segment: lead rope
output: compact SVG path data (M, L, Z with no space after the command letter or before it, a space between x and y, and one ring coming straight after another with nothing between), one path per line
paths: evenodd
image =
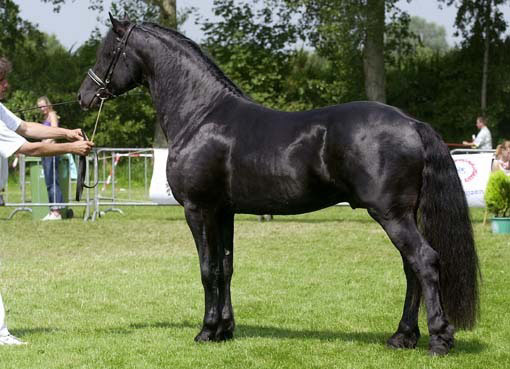
M106 98L104 98L98 97L102 100L101 101L93 131L92 136L90 141L94 143L94 139L96 132L99 120L102 110L103 105ZM99 177L96 182L96 183L91 186L84 183L84 178L82 178L82 186L89 189L95 188L98 185L99 181ZM81 191L80 191L77 186L77 201L80 201L81 195ZM87 139L86 134L82 131L83 137L86 141ZM80 165L86 165L85 162L84 164L80 158ZM98 154L94 152L93 152L96 156ZM83 160L88 161L88 158ZM78 174L81 175L81 173Z
M98 124L100 116L104 102L107 99L105 98L100 98L101 100L100 106L98 112L96 119L96 120L93 132L91 139L91 142L94 142L94 139Z

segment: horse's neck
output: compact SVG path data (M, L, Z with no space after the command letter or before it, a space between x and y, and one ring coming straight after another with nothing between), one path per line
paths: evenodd
M155 49L151 48L144 61L150 70L148 77L149 86L158 117L169 140L176 136L182 129L191 124L200 125L204 120L216 107L227 99L242 99L246 98L238 91L234 91L219 77L213 75L201 61L194 60L189 56L175 56L170 49L164 47Z

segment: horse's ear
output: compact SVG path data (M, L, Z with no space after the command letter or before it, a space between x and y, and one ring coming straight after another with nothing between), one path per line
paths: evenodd
M110 12L109 15L112 24L112 28L115 33L119 36L122 37L126 31L130 23L129 20L120 21L114 18L112 14Z

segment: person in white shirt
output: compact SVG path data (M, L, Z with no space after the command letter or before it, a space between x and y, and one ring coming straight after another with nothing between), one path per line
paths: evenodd
M68 153L72 153L84 156L88 154L93 147L93 143L88 141L84 140L80 129L71 130L62 128L49 127L33 122L25 122L14 114L1 103L0 104L0 157L7 158L13 154L17 153L34 156L50 156ZM5 322L5 311L0 293L0 345L19 345L25 343L9 333ZM9 86L7 76L11 69L11 63L5 58L0 56L0 101L4 98ZM40 140L43 139L65 139L72 142L66 143L40 142L29 142L23 137L28 137Z
M492 139L490 131L487 126L487 121L485 117L479 116L476 121L476 126L479 130L479 132L472 142L464 141L463 142L464 145L468 145L474 148L484 150L482 149L488 150L492 150Z

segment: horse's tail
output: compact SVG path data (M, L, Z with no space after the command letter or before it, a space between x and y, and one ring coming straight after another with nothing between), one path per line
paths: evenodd
M441 299L447 316L457 329L472 329L476 323L479 313L479 306L478 285L480 273L478 259L475 247L471 222L466 198L453 160L446 146L439 135L427 124L420 122L415 122L415 126L422 140L424 151L424 166L422 176L422 185L418 213L419 224L421 232L432 248L439 253Z

